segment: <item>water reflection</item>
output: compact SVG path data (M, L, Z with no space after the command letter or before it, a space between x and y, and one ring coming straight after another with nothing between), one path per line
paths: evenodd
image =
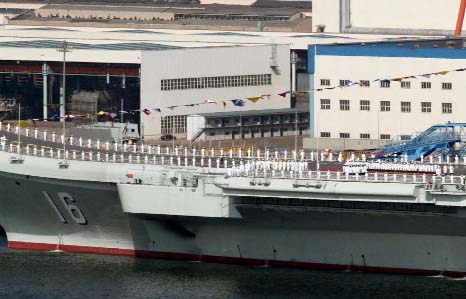
M268 268L171 261L115 256L7 250L5 238L0 238L0 266L0 298L226 298L261 298L265 299L300 298L428 298L463 297L466 292L466 281L443 278L419 277L392 275L382 275L346 272L320 272L291 269Z

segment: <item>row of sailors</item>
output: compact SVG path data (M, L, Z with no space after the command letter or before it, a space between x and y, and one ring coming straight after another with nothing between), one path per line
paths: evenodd
M346 174L364 174L369 171L397 172L406 172L425 173L429 173L438 175L447 174L454 175L454 167L451 165L444 165L443 169L438 165L423 164L401 163L373 162L346 162L343 167L343 172Z
M401 163L382 163L384 162L377 163L373 163L369 162L371 163L367 163L367 170L374 171L378 171L380 170L385 171L408 172L433 173L436 173L442 168L438 165L423 164Z
M257 170L262 171L272 170L279 171L303 171L308 170L308 163L301 161L276 161L256 160L248 161L245 163L241 160L239 163L239 165L235 163L235 161L232 162L232 168L242 171L253 171Z
M367 173L368 167L367 168L367 163L363 162L346 162L343 166L343 172L346 174L363 174Z

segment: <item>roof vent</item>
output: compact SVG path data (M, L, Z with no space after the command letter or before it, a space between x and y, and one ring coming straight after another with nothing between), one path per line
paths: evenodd
M325 31L325 27L327 26L323 25L316 25L316 32L321 33L323 33Z

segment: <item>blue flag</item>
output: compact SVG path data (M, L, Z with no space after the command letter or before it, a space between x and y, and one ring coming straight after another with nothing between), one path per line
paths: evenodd
M246 102L241 99L234 99L230 101L236 106L245 106Z

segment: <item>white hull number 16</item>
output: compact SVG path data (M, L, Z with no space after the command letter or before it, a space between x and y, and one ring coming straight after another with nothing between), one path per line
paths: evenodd
M76 202L74 198L69 194L64 192L58 192L57 196L61 203L68 213L71 219L73 220L78 224L84 225L87 224L87 220L82 212L76 204L72 204ZM55 202L51 197L47 191L42 191L44 196L55 212L62 223L68 223L65 217L60 210Z

